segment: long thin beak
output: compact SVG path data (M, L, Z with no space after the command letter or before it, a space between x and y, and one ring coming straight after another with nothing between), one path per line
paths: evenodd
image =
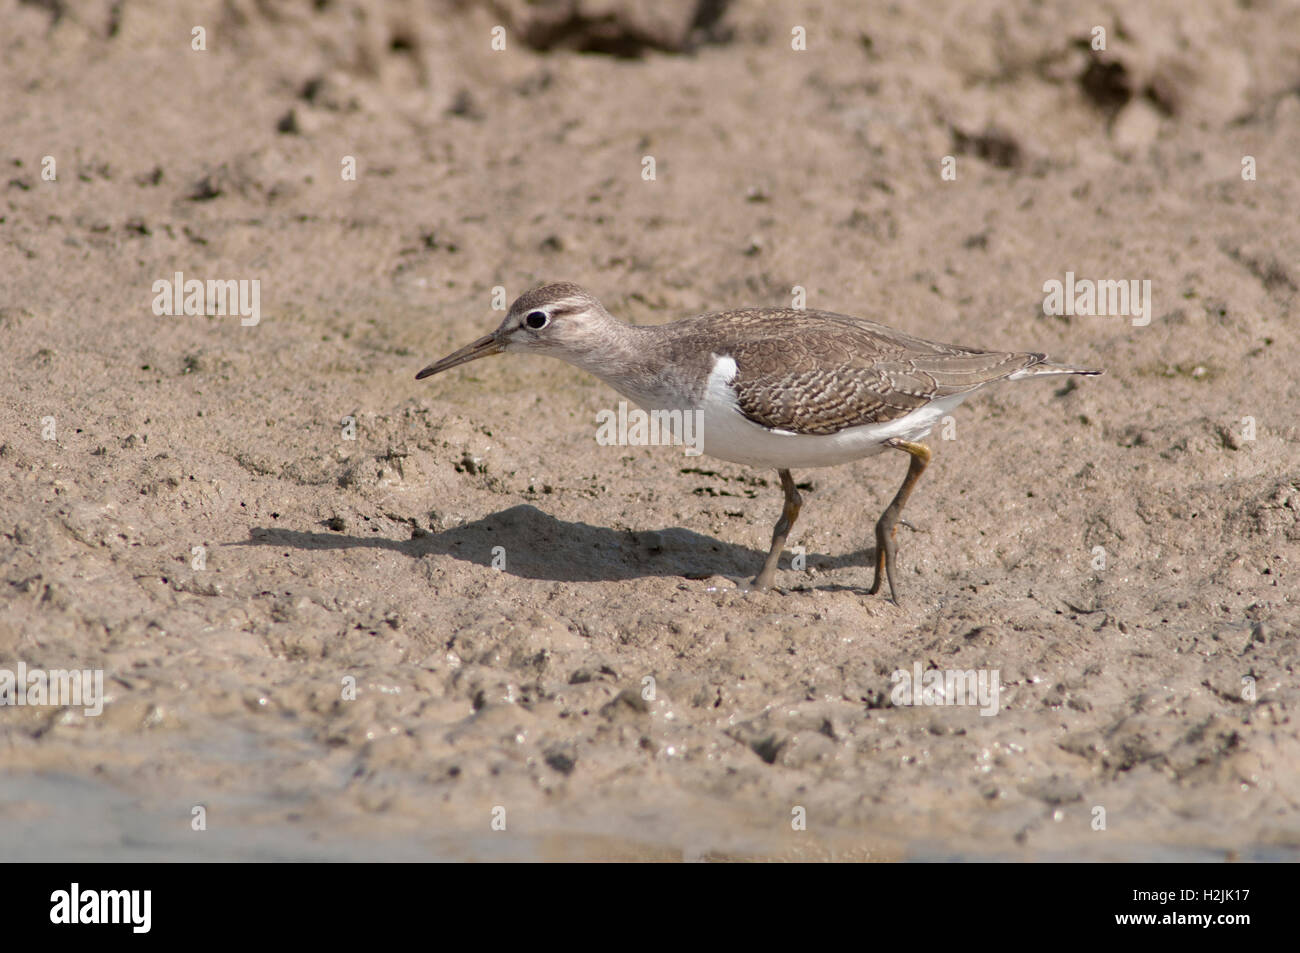
M456 366L481 358L501 353L504 349L504 345L495 334L489 334L458 350L423 369L416 376L417 380L426 378Z

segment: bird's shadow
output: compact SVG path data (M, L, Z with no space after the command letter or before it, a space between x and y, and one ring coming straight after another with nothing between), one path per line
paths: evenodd
M418 558L431 554L443 555L522 578L563 582L623 581L646 577L680 577L700 579L716 574L748 582L761 567L767 552L726 542L679 527L635 532L560 520L528 504L520 504L443 531L405 539L327 531L314 532L271 527L253 527L248 541L229 545L257 545L308 550L383 549ZM837 556L807 554L807 567L822 572L849 566L874 565L874 548ZM790 570L789 547L781 561L782 570ZM785 581L786 585L797 582L798 572Z

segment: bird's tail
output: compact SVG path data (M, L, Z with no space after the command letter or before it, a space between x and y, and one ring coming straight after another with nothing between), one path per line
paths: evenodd
M1103 369L1056 363L1047 361L1045 355L1039 354L1033 354L1037 361L1009 375L1008 380L1016 380L1036 376L1059 375L1071 374L1089 376L1095 376L1105 374Z

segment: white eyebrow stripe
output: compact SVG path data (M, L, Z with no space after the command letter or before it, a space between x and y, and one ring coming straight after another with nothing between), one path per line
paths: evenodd
M559 312L574 312L585 310L587 306L585 302L577 298L567 298L551 302L544 306L529 310L539 310L548 311L552 314Z

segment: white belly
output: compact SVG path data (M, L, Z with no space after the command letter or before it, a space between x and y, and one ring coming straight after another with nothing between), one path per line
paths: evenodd
M769 430L745 418L735 407L734 400L729 404L714 400L705 402L702 433L702 449L705 454L725 460L754 466L782 469L801 469L838 465L879 453L890 439L916 441L926 436L943 417L964 400L967 395L963 394L936 401L894 421L848 428L831 435L809 435Z

